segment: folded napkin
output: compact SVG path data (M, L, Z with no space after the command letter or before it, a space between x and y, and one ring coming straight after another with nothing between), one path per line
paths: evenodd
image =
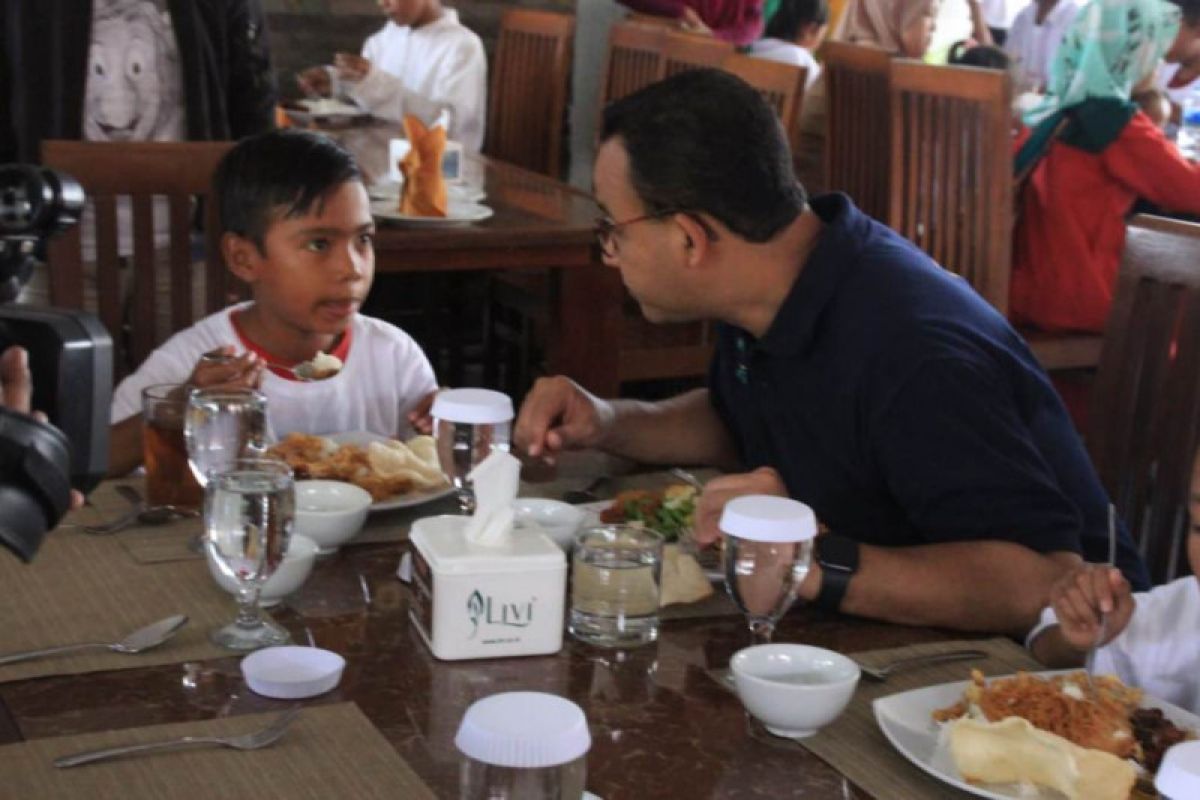
M404 126L411 147L399 164L404 180L399 209L400 213L412 216L443 217L447 215L447 191L442 172L442 159L446 145L446 127L437 125L429 129L414 115L405 115Z

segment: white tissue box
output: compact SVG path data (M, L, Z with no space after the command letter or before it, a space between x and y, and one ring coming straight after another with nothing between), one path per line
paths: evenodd
M492 548L468 546L463 533L469 517L447 515L421 519L413 524L410 536L413 552L410 617L420 635L438 659L453 660L550 654L562 649L567 568L564 552L535 524L523 523L504 546Z

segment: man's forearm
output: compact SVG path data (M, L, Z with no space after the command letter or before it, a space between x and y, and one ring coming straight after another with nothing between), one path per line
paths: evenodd
M126 475L140 465L143 459L142 424L141 415L135 415L112 426L110 430L109 477L118 477Z
M673 464L703 464L728 469L736 467L736 451L728 431L711 404L707 389L698 389L665 401L653 402L626 400L611 401L615 416L600 446L608 452L644 463Z
M846 613L905 624L1024 635L1036 622L1040 612L1046 604L1054 581L1080 560L1073 553L1040 554L1018 544L999 541L967 541L908 547L888 548L862 545L859 569L851 581L840 610Z

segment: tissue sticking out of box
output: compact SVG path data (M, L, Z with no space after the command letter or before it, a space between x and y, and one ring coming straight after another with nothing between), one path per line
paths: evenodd
M513 503L519 493L520 461L508 452L496 449L471 471L467 477L472 483L476 501L476 510L464 529L464 537L468 544L483 547L503 547L511 541L514 518Z

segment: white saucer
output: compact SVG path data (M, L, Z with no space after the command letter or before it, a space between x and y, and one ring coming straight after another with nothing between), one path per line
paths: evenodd
M483 204L467 203L451 198L448 203L447 217L430 217L409 215L399 212L394 201L372 201L371 206L371 213L379 219L411 225L434 226L456 225L482 221L493 216L493 209Z
M296 699L312 697L328 692L338 685L346 662L343 657L334 652L314 647L294 646L280 646L261 649L243 658L240 669L251 690L263 696L279 699Z

